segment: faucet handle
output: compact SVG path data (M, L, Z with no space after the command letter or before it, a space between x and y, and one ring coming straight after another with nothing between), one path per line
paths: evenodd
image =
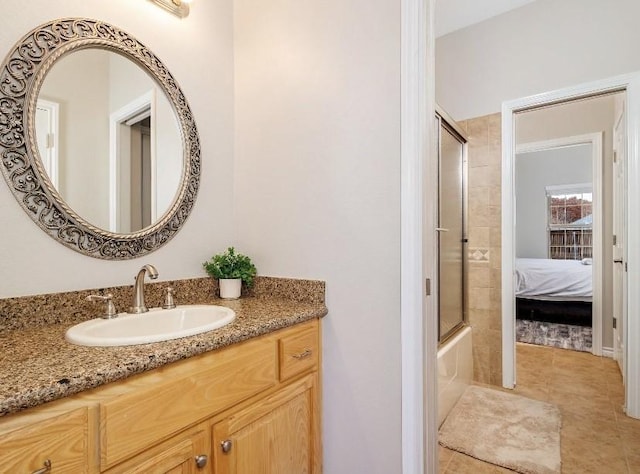
M162 309L172 309L176 307L173 294L174 290L171 286L166 288L166 293L165 302L162 307L164 308Z
M114 304L112 301L113 295L110 293L105 296L99 295L88 295L86 298L87 301L106 301L106 308L105 312L101 317L104 319L111 319L117 317L118 314Z

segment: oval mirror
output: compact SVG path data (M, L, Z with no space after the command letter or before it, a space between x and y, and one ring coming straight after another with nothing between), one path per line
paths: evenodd
M199 184L200 154L198 134L189 106L175 80L157 57L134 38L106 23L85 19L63 19L43 25L26 35L8 55L0 71L0 148L3 174L17 200L39 226L58 241L86 255L109 259L134 258L155 250L174 236L186 219L193 205Z

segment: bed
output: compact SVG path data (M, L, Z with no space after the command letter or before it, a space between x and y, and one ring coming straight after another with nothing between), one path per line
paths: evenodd
M582 326L592 326L592 267L589 260L568 260L517 258L515 270L516 317L518 319L577 325Z

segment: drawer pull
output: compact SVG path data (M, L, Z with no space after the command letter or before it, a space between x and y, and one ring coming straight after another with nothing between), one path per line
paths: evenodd
M228 439L222 442L221 443L221 448L224 454L225 453L229 453L231 449L233 444L231 440Z
M47 458L44 462L44 467L33 472L32 474L44 474L49 473L51 472L52 464L50 460L48 459Z
M196 465L198 468L202 468L205 467L208 461L208 459L207 455L199 455L195 457L195 461Z
M310 349L306 349L301 353L297 354L293 354L292 357L298 360L301 360L310 357L312 354L312 350Z

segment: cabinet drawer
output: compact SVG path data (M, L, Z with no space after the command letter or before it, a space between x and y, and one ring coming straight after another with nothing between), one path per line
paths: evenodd
M319 345L319 336L316 322L304 326L300 331L284 336L279 339L279 353L280 381L285 380L295 375L310 369L318 364Z
M57 473L83 473L88 472L88 419L87 408L80 408L69 412L2 435L0 437L0 473L30 473L44 468L46 461L50 462L51 471Z
M101 450L101 466L105 469L144 450L186 427L227 408L276 384L276 374L275 339L268 338L255 340L206 355L195 362L189 361L189 366L198 368L177 376L167 371L166 382L150 385L119 396L100 405Z

